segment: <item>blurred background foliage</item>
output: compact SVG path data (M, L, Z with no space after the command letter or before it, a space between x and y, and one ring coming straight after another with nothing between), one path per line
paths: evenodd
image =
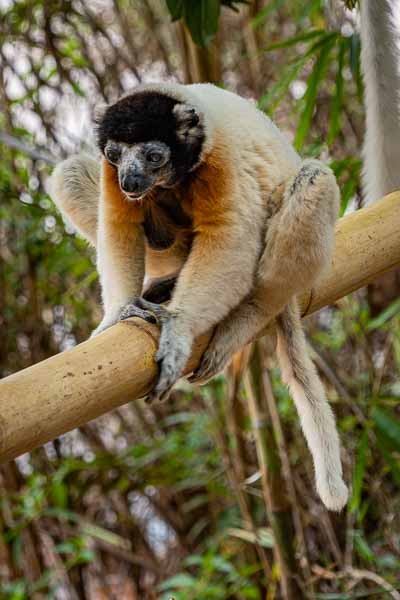
M0 598L9 600L42 599L195 600L400 598L400 413L399 409L400 301L382 305L372 313L364 290L307 319L310 347L336 412L343 442L346 478L352 481L352 499L342 515L328 514L314 492L312 465L291 400L281 382L268 339L237 355L227 374L203 389L177 389L168 405L151 406L135 401L0 468ZM98 284L91 251L61 221L46 193L46 178L55 162L79 148L94 152L91 118L96 105L111 101L140 81L173 80L182 82L211 81L247 96L271 116L304 155L319 157L333 167L341 185L343 213L360 207L360 155L364 124L357 9L349 2L314 0L258 0L251 2L207 0L0 0L0 373L3 377L85 340L100 318Z

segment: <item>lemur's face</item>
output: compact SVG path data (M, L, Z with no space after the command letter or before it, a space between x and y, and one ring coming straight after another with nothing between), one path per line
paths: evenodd
M145 90L132 93L108 107L102 116L97 119L97 134L99 147L105 157L118 171L119 182L121 189L129 200L133 201L145 197L154 187L174 187L180 183L200 164L205 134L200 117L195 108L189 104L175 99L165 93L152 90Z
M173 183L173 176L174 172L171 162L171 150L165 143L158 141L153 141L131 144L109 140L104 149L104 155L107 160L118 169L119 186L129 200L136 200L140 199L156 186L161 187L170 187Z

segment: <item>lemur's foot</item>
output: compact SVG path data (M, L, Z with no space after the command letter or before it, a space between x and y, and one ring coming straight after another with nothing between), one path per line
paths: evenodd
M210 381L215 376L221 373L230 361L237 348L235 348L228 342L232 341L219 335L219 330L217 329L209 345L203 354L199 365L197 368L188 379L190 383L198 385L203 385Z
M129 302L120 310L119 315L119 320L124 320L133 317L141 318L150 323L157 324L157 319L153 311L142 308L139 304L140 298L134 298Z
M212 379L223 371L230 361L231 356L223 352L221 354L218 350L214 349L206 350L201 360L199 367L188 377L188 381L193 384L199 385L203 385L207 383Z
M193 337L178 317L163 306L151 303L141 298L138 301L138 306L144 310L154 314L161 326L161 332L158 351L154 357L159 367L159 377L157 382L147 399L148 403L157 399L161 401L167 399L171 391L173 386L182 375L192 349Z

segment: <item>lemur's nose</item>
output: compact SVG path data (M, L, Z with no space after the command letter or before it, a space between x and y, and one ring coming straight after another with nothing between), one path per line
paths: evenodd
M122 190L128 193L134 193L139 191L143 188L144 178L140 175L131 173L126 175L122 178L121 183Z

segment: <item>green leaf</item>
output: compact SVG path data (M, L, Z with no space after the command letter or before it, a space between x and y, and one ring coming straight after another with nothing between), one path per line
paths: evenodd
M19 567L22 565L23 555L23 546L22 537L20 533L16 532L14 539L13 539L11 548L12 550L12 557L15 564Z
M70 83L72 87L74 92L81 97L85 97L85 93L81 88L79 84L75 81L72 81L71 79Z
M180 573L170 578L157 587L161 591L178 588L191 588L195 587L196 583L196 579L192 576L186 573Z
M360 531L354 531L354 547L358 554L365 560L370 563L375 563L375 556L367 541L364 537Z
M184 7L184 16L185 22L191 34L193 41L199 46L204 47L208 44L217 31L220 12L220 0L185 0Z
M382 408L375 408L372 413L372 418L381 435L392 447L398 451L400 451L400 421L393 412L387 410Z
M54 504L58 507L62 509L67 508L68 502L68 492L67 487L63 481L58 480L54 480L51 485L51 496Z
M245 583L243 588L240 589L240 595L244 598L251 600L260 600L260 593L256 587L249 587L249 583Z
M294 145L297 150L301 149L311 126L312 119L318 90L319 84L324 78L328 63L331 50L336 40L336 34L333 34L326 37L309 79L307 90L305 97L305 107L300 119L297 129L295 137Z
M263 7L251 21L251 26L256 29L265 22L272 13L277 10L284 4L285 0L273 0L269 3L264 7Z
M218 23L220 15L220 0L202 0L202 25L203 35L205 40L206 46L211 39L216 33L218 29Z
M368 443L368 437L369 431L367 427L364 430L359 443L357 453L357 460L353 477L353 487L352 496L350 504L350 512L356 511L360 506L363 482L369 452Z
M338 68L336 78L336 92L333 97L331 107L330 124L328 134L328 144L331 145L335 139L340 129L340 122L343 105L343 93L344 85L343 72L345 52L348 46L348 42L346 38L342 38L339 45L338 62Z
M319 37L326 34L325 30L313 30L313 31L295 36L282 41L271 45L261 50L261 52L269 52L278 49L289 47L301 42L305 42L315 38L315 37Z
M367 326L367 330L369 331L373 330L378 329L383 326L386 322L395 316L400 312L400 297L394 301L386 308L376 317L374 319L370 320Z
M286 95L291 83L296 77L303 67L308 57L302 57L294 64L289 66L274 85L259 99L258 105L261 110L265 110L271 115L275 109L280 103L283 97Z
M206 46L205 45L203 35L201 18L202 12L202 0L185 0L184 7L184 19L192 38L194 43L202 47Z
M345 213L347 209L349 202L354 195L357 187L357 180L353 178L349 178L344 184L345 185L340 186L341 192L341 200L340 211L339 216L342 217Z
M358 33L354 33L350 38L349 49L349 62L351 71L357 87L357 95L360 102L362 102L363 96L363 82L361 72L360 60L361 44L360 36Z
M167 6L169 11L171 15L172 21L174 21L179 20L182 16L183 14L184 0L166 0Z
M256 533L244 529L236 528L229 528L227 531L228 535L236 537L244 541L254 544L259 544L266 548L273 548L274 544L274 539L272 534L270 530L266 528L259 528Z
M391 476L395 484L400 488L400 460L394 457L391 452L385 440L379 432L377 436L378 443L378 447L383 456Z

